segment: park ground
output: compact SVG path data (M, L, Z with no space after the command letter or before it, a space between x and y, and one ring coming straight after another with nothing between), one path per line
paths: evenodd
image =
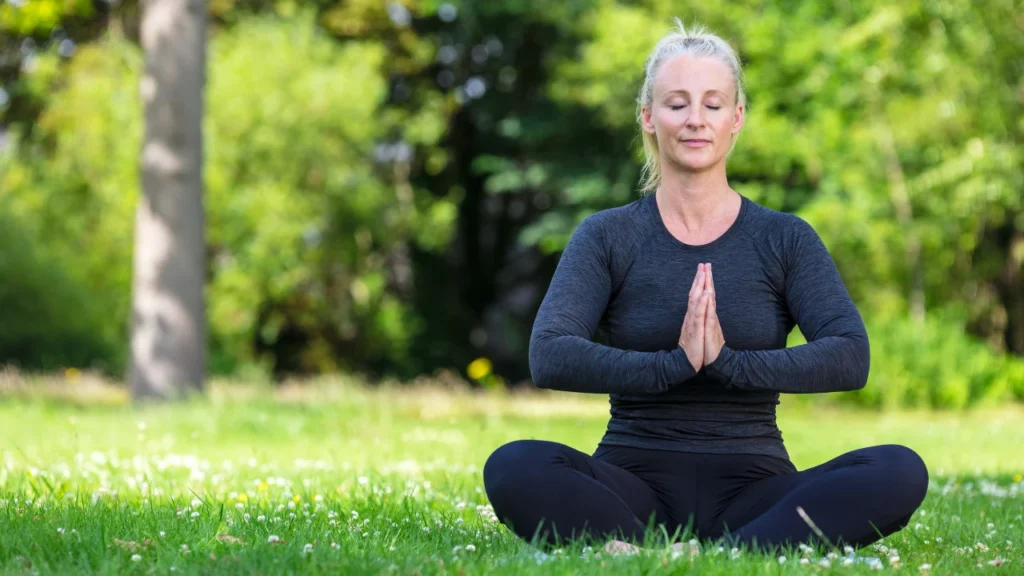
M889 443L905 444L919 452L930 468L928 497L906 529L860 551L790 549L782 557L722 549L681 536L681 548L655 543L642 555L612 556L578 546L545 552L519 540L496 521L482 488L481 469L489 453L508 440L534 438L559 441L592 452L608 419L606 398L548 392L477 392L431 380L412 386L367 387L355 379L335 378L271 387L217 381L204 398L173 405L131 405L122 389L78 376L27 381L9 378L0 389L0 560L2 573L114 574L225 573L439 574L628 573L774 574L899 572L905 574L1024 573L1023 410L1018 406L963 412L872 412L783 397L778 419L793 461L801 470L858 447Z

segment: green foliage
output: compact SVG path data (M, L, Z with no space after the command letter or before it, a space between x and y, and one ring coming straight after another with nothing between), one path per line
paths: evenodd
M14 34L22 35L43 34L48 33L60 23L63 19L76 16L91 16L95 11L92 0L22 0L20 1L0 3L0 32L9 31Z
M493 360L493 376L515 381L528 375L525 354L536 296L543 294L556 255L585 215L634 200L641 159L634 107L645 57L676 16L705 24L736 45L744 65L749 103L746 124L729 164L730 184L764 206L801 214L820 232L869 324L876 349L869 389L843 398L866 405L974 406L1024 394L1019 363L1002 352L1024 353L1024 164L1019 8L1013 0L810 3L759 2L703 3L685 9L669 0L574 0L565 2L317 1L312 15L294 0L210 0L212 27L205 115L208 297L212 366L216 372L370 370L410 375L439 366L467 366L475 357ZM6 42L0 79L8 99L0 124L10 131L0 158L0 213L22 244L0 245L0 256L30 277L9 285L8 298L26 302L24 292L48 284L70 296L40 298L40 317L59 317L74 300L106 366L117 366L127 344L131 251L141 130L138 85L142 62L138 49L115 32L91 43L104 24L85 2L0 2L0 31L42 39L60 26L79 44L72 57L58 56L56 44L22 58L20 41ZM113 27L133 34L134 3L112 12ZM14 343L28 324L20 319L2 337ZM907 317L924 307L926 320L919 326ZM41 341L32 349L58 362Z
M86 366L117 370L123 366L123 360L117 352L119 343L111 338L110 332L100 329L106 319L101 316L102 310L88 301L88 293L82 279L74 276L76 271L61 266L59 260L47 252L45 244L33 242L16 221L5 215L0 204L0 279L0 309L3 319L3 328L0 332L0 357L17 359L21 369L55 371L69 365Z
M383 363L402 363L418 323L389 279L396 250L408 240L420 240L427 250L445 246L456 211L450 199L433 197L403 181L396 162L373 163L376 145L402 133L406 121L412 144L430 143L443 132L436 107L418 117L377 115L387 89L379 70L385 52L376 42L337 43L318 33L307 13L288 20L253 18L215 37L210 50L207 93L205 197L208 223L209 263L208 310L214 371L231 371L252 362L301 371L368 368ZM86 302L103 312L105 340L126 345L130 303L132 227L138 186L137 161L141 135L141 104L137 95L142 59L135 46L110 37L105 43L83 47L66 70L59 70L54 55L45 56L25 84L30 90L54 90L33 137L17 146L3 175L2 195L14 217L26 224L33 239L51 247L60 265L80 272L89 290Z

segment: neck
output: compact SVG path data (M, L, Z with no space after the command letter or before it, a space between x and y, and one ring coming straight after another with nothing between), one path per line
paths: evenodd
M710 170L701 172L663 171L662 180L655 194L665 216L682 223L687 231L697 231L731 213L736 194L729 185L723 163Z

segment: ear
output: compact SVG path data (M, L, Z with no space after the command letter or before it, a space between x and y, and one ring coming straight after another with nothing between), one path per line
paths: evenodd
M735 135L740 131L745 121L745 110L744 105L738 103L735 109L733 121L733 124L731 128L731 134Z
M654 135L656 132L652 119L652 113L651 106L643 106L641 110L642 129L649 134Z

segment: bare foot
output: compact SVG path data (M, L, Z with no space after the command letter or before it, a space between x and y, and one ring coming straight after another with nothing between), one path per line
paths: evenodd
M685 556L691 558L700 555L700 550L699 543L695 540L691 540L688 542L679 542L672 545L672 557L673 559Z
M628 554L635 554L640 551L640 548L634 545L622 541L614 540L607 543L604 547L604 551L609 555Z

